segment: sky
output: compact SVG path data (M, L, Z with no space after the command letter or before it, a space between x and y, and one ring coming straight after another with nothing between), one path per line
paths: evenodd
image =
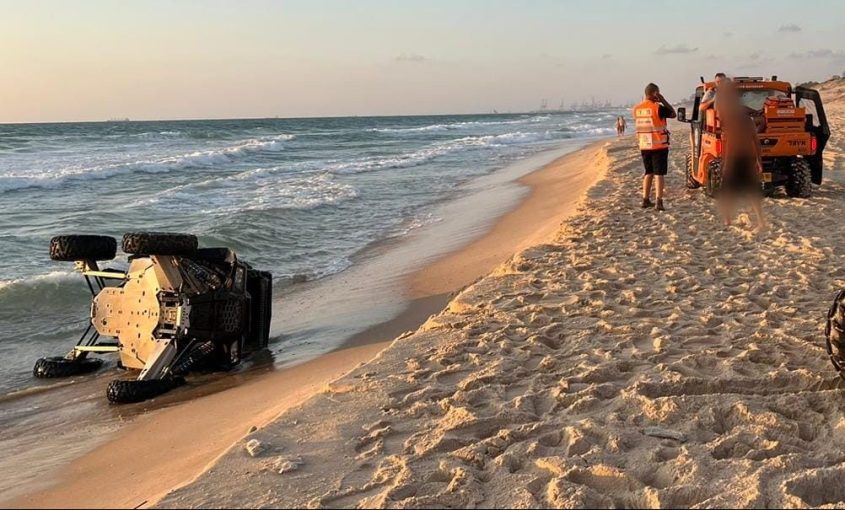
M627 102L640 98L644 85L653 80L671 101L690 96L700 76L722 71L731 75L778 76L791 81L820 80L845 71L845 2L818 0L797 3L792 0L742 1L514 0L346 0L145 0L141 3L112 0L0 0L0 123L99 120L128 117L134 120L463 113L526 111L538 108L544 98L552 106L592 100Z

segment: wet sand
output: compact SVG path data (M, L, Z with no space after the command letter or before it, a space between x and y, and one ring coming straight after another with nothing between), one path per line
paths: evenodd
M585 190L599 177L587 160L593 156L598 146L593 146L559 159L519 180L530 192L516 195L518 206L500 218L493 218L486 224L475 222L478 238L464 246L467 233L459 221L448 227L459 233L452 242L457 251L429 260L430 264L402 278L410 303L393 319L383 322L355 335L333 352L296 366L274 370L265 375L244 377L241 385L137 417L108 441L61 470L58 479L38 482L47 488L31 485L36 489L0 504L15 507L135 507L152 504L174 488L189 482L208 468L232 445L249 433L251 427L264 427L284 411L323 391L343 374L372 359L397 335L414 330L432 314L440 311L457 292L490 271L520 248L534 243L557 229L561 220L571 213ZM415 250L414 242L424 244L429 242L424 231L399 249ZM475 200L490 196L479 193ZM511 188L507 195L514 200Z

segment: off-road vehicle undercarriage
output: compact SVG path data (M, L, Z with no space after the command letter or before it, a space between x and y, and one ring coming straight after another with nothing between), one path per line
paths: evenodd
M140 232L124 234L121 248L130 257L127 271L99 268L98 262L113 259L116 254L116 239L104 236L78 235L57 236L50 241L50 258L59 261L73 261L84 277L92 294L89 325L74 348L64 357L40 358L32 371L39 378L65 377L92 372L102 365L103 359L88 357L93 353L118 353L118 367L141 370L136 379L115 379L107 387L107 399L114 403L138 402L161 394L184 383L184 377L192 368L229 369L237 365L246 354L267 348L268 343L272 301L272 277L270 273L256 270L241 260L229 248L200 248L194 235Z

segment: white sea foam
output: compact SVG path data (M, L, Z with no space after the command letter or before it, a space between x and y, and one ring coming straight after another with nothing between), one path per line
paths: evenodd
M149 139L162 138L171 138L183 136L183 132L179 131L151 131L149 132L145 132L129 134L118 134L108 135L109 138L120 138L124 137L137 138Z
M347 257L341 257L343 258L336 259L328 263L320 269L314 272L309 279L313 280L322 278L339 273L347 269L353 265L352 261Z
M311 209L358 198L358 190L353 186L335 181L330 173L302 173L291 175L291 167L284 166L254 169L227 176L219 177L174 187L160 192L152 196L126 204L125 208L152 207L173 212L181 211L215 215L227 215L241 212L276 209Z
M209 214L230 214L248 211L256 211L276 209L312 209L322 206L331 205L359 197L357 189L349 185L335 182L329 174L319 174L307 178L284 181L273 179L266 179L254 186L250 184L245 197L232 203L203 211Z
M525 132L521 131L496 135L474 136L468 136L441 143L434 144L415 151L386 157L368 157L342 162L331 162L324 167L328 171L339 174L351 174L384 169L413 167L451 153L493 147L501 147L510 145L525 144L562 138L560 134L551 131L535 132Z
M246 154L260 152L278 152L284 150L284 142L292 140L296 136L289 134L281 134L272 136L245 140L226 147L171 156L164 156L153 159L89 167L81 166L73 166L60 169L45 169L33 174L18 174L0 175L0 193L29 188L41 188L54 189L59 188L72 181L100 180L130 173L163 173L193 168L209 167L227 164Z
M71 281L79 278L77 273L65 271L53 271L48 273L22 278L7 280L0 280L0 294L14 287L25 286L34 286L42 284L59 284Z
M598 136L609 135L615 133L615 128L591 128L581 131L581 132L588 136Z
M437 131L444 131L496 126L527 124L535 123L549 120L551 116L545 115L505 121L467 121L403 128L372 128L367 131L382 133L393 133L398 134Z

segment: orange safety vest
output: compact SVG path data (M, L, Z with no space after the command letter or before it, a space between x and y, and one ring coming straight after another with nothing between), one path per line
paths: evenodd
M667 149L669 146L669 133L666 119L661 118L659 114L659 104L649 99L648 98L633 108L633 113L638 142L640 150L654 150Z

